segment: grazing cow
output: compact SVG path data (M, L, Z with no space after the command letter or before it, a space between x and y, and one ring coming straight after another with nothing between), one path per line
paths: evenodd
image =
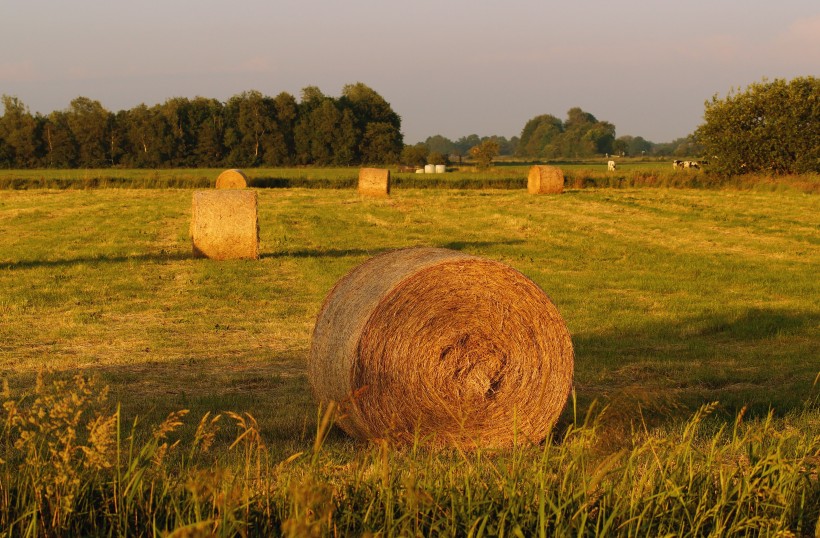
M616 169L616 165L615 161L610 160L607 164L608 168L608 171L615 171Z
M683 165L683 161L679 160L674 160L673 163L673 169L678 169L682 167Z
M698 162L698 161L684 161L684 168L697 169L701 168Z

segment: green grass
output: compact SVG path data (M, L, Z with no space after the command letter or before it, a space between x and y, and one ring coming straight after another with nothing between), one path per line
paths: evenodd
M811 174L782 177L761 176L719 177L704 171L673 170L669 161L660 161L620 159L617 172L607 172L605 159L589 161L558 162L552 164L561 168L565 175L565 183L568 188L624 188L647 187L700 188L727 188L768 191L777 190L792 190L809 193L820 193L820 176ZM81 170L40 169L36 170L0 170L0 190L129 188L146 189L189 188L211 188L222 169L166 169L152 170L130 169L85 169ZM391 182L394 189L525 189L530 163L500 162L488 170L478 170L469 165L451 167L446 174L420 174L400 172L392 166ZM244 170L253 188L355 189L359 168L309 168L252 168Z
M685 528L693 536L725 529L754 535L756 526L773 535L778 528L811 535L820 509L820 423L814 384L820 355L820 234L820 198L798 192L670 189L570 190L558 198L508 190L397 189L389 200L362 200L349 190L259 189L262 260L218 262L190 258L190 190L0 190L0 371L9 388L3 399L28 410L51 389L32 390L39 371L46 367L54 380L71 380L78 371L110 387L110 398L86 406L80 418L117 417L121 453L108 468L82 463L98 449L72 452L70 471L18 440L25 427L0 414L0 528L18 519L14 534L24 534L36 505L42 526L53 520L57 534L122 534L126 526L146 535L203 520L227 534L253 522L254 529L393 534L498 534L563 533L657 535ZM564 412L553 444L491 454L436 453L352 442L334 428L314 455L318 418L304 371L314 318L331 286L350 269L382 250L417 245L443 246L502 261L527 274L549 294L568 323L576 350L575 405ZM187 408L190 417L174 429L183 441L169 452L168 463L151 463L166 440L151 434L169 413ZM59 483L52 467L80 480L71 502L55 517L44 485ZM204 414L223 415L212 447L203 453L194 433ZM123 473L144 470L137 492L125 499ZM38 427L33 437L44 450L55 431ZM45 474L36 476L15 465L32 457ZM134 417L136 450L145 456L126 455ZM692 413L713 400L721 402L703 418ZM239 428L228 411L256 417ZM635 482L646 488L640 499L628 492ZM742 409L746 416L738 432L732 424ZM592 409L592 423L577 420ZM52 392L73 390L74 381Z

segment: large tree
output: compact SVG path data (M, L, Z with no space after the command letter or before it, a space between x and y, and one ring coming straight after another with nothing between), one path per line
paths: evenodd
M37 121L30 113L27 106L16 97L3 94L2 98L4 113L0 120L0 162L7 166L18 166L27 167L36 165L38 157L38 144Z
M384 98L371 88L360 82L344 86L339 104L344 109L350 109L353 115L356 132L360 134L358 153L362 162L371 163L391 163L397 161L403 148L403 137L401 131L401 118Z
M76 142L78 150L78 165L85 167L97 167L113 164L113 156L110 151L109 144L109 133L111 125L108 111L102 106L100 102L86 97L80 96L71 101L66 117L68 125Z
M710 159L712 169L727 174L762 172L788 174L820 171L820 79L809 76L796 78L790 81L779 79L750 84L746 90L732 90L723 100L715 96L705 103L704 122L695 133Z
M563 122L553 115L547 114L536 116L525 124L518 144L517 155L525 157L568 158L585 157L612 152L615 139L615 126L608 122L597 120L594 116L578 107L572 107L567 114L567 119Z

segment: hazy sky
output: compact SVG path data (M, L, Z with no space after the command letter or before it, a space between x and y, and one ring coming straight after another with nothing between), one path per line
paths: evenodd
M638 135L659 143L690 134L702 120L703 101L762 79L820 76L820 0L643 0L599 1L510 0L489 2L480 0L358 0L336 1L286 0L0 0L0 93L17 96L35 113L67 108L78 95L98 100L111 111L159 103L169 98L204 96L225 100L241 91L254 90L273 96L285 90L298 98L303 87L315 84L327 95L338 96L346 83L363 82L381 94L401 117L406 143L414 143L436 133L454 139L467 134L517 136L528 119L547 112L565 120L567 109L576 106L616 125L617 135Z

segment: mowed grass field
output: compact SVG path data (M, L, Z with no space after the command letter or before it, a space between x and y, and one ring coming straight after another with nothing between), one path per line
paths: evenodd
M7 399L31 389L40 370L47 369L55 379L69 379L76 373L98 378L122 407L124 422L159 423L171 411L191 409L191 431L202 414L230 411L254 415L272 461L312 449L317 428L317 408L311 397L305 362L315 317L333 284L355 266L381 251L410 246L446 247L507 263L533 280L549 294L569 326L576 354L575 395L556 428L557 443L589 409L609 406L598 418L604 431L594 452L610 453L628 445L635 430L683 424L703 403L720 402L711 412L730 425L744 407L747 420L798 412L817 396L816 378L820 369L820 197L793 192L748 192L733 190L603 189L568 190L562 196L530 196L524 191L396 190L389 199L363 199L351 190L259 189L261 260L218 262L192 258L190 240L191 190L136 190L0 191L0 374L7 383ZM372 450L333 429L324 444L341 466L351 454Z

